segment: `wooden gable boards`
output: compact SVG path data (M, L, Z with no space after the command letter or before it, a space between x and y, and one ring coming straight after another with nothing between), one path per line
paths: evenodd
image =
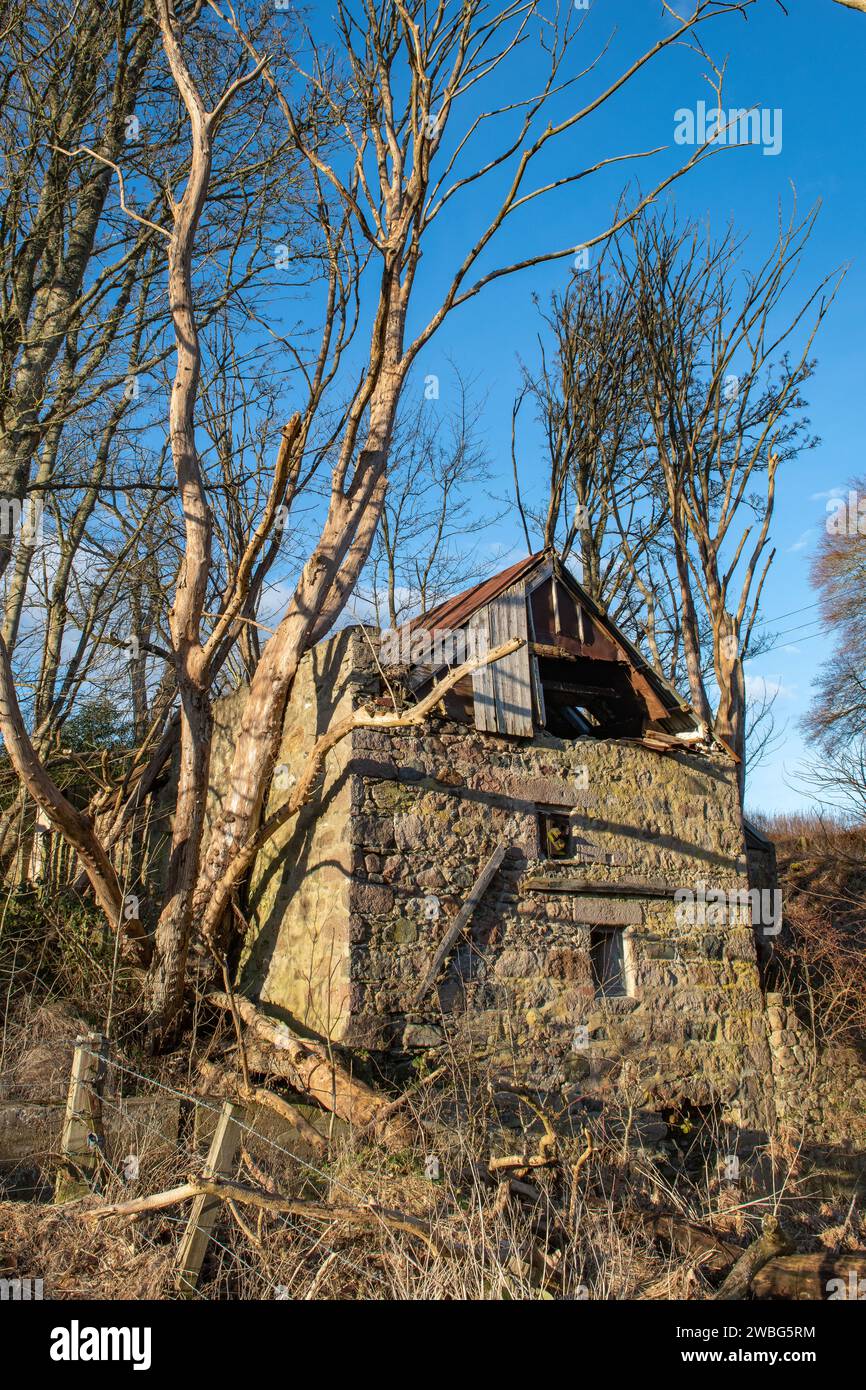
M516 651L492 665L481 668L472 674L476 727L481 731L502 733L531 739L534 733L532 683L525 585L520 584L508 590L473 615L469 625L479 637L479 647L483 643L492 648L515 636L523 638L523 645Z

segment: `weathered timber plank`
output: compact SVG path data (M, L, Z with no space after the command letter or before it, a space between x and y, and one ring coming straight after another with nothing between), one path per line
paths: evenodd
M472 677L475 727L481 732L498 732L496 701L494 687L493 666L487 665L474 671ZM483 650L485 645L490 645L490 631L488 619L488 610L486 606L473 616L469 625L471 630L477 634L477 650Z
M449 927L436 952L426 975L415 996L416 1004L422 1000L435 981L444 960L462 931L468 923L476 907L502 862L507 849L506 843L500 843L484 865L466 901Z
M615 882L569 878L535 876L522 881L521 888L527 891L564 892L594 896L607 896L672 897L681 885L652 883L647 881L626 879Z
M498 727L501 732L514 736L531 738L533 734L532 686L528 645L528 629L525 587L519 586L506 592L489 605L490 639L494 647L513 637L523 638L523 646L496 664L493 675Z

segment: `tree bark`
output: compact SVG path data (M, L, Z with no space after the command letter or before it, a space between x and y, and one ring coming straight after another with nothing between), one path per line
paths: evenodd
M745 1298L748 1294L751 1282L759 1270L770 1260L789 1251L792 1245L782 1232L777 1217L769 1216L764 1219L762 1234L741 1255L713 1297L720 1301L733 1301Z
M381 1112L388 1104L388 1100L347 1071L340 1063L329 1046L296 1035L286 1025L259 1012L253 1003L239 996L234 996L234 1005L246 1026L268 1051L267 1061L261 1064L272 1074L285 1077L298 1090L306 1094L348 1123L361 1127L374 1126ZM218 1008L232 1012L232 1000L228 995L217 991L207 996Z
M145 935L136 916L125 920L123 893L112 865L89 820L72 806L47 775L30 742L18 704L6 645L0 637L0 726L10 760L20 780L46 814L52 826L77 852L93 889L97 901L113 931L125 930L129 935L140 939Z
M176 366L170 401L170 440L185 528L185 549L169 621L181 709L179 778L165 902L156 928L154 953L148 984L149 1030L152 1048L170 1043L178 1027L183 1001L195 882L198 876L210 763L212 715L200 630L211 557L211 520L195 442L195 414L201 358L192 287L192 257L197 226L207 198L211 172L213 115L206 112L182 53L171 0L158 0L158 15L164 50L190 121L192 148L190 169L182 199L172 205L174 224L168 251L169 303L176 343Z

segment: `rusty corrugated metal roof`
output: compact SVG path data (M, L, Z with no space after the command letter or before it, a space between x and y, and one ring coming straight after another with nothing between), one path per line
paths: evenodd
M659 675L642 654L624 635L604 610L593 601L580 584L554 553L542 550L529 555L495 575L442 602L423 616L412 620L410 626L430 630L437 627L455 629L464 626L474 614L522 579L527 579L545 560L553 560L554 573L569 586L595 622L617 643L634 669L646 679L671 715L678 714L690 719L696 727L698 720L691 706L668 681Z
M540 551L526 557L512 566L458 594L445 600L423 616L412 620L411 626L430 630L435 627L459 629L474 613L497 597L512 585L528 575L545 557L545 551Z

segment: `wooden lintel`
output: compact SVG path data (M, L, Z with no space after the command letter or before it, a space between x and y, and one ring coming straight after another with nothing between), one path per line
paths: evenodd
M579 697L588 697L621 698L621 693L610 687L544 680L543 685L544 690L551 693Z
M565 892L594 896L653 897L665 898L673 896L680 886L672 884L657 884L641 880L626 879L616 882L600 881L592 881L584 879L535 876L524 880L520 886L527 891Z

